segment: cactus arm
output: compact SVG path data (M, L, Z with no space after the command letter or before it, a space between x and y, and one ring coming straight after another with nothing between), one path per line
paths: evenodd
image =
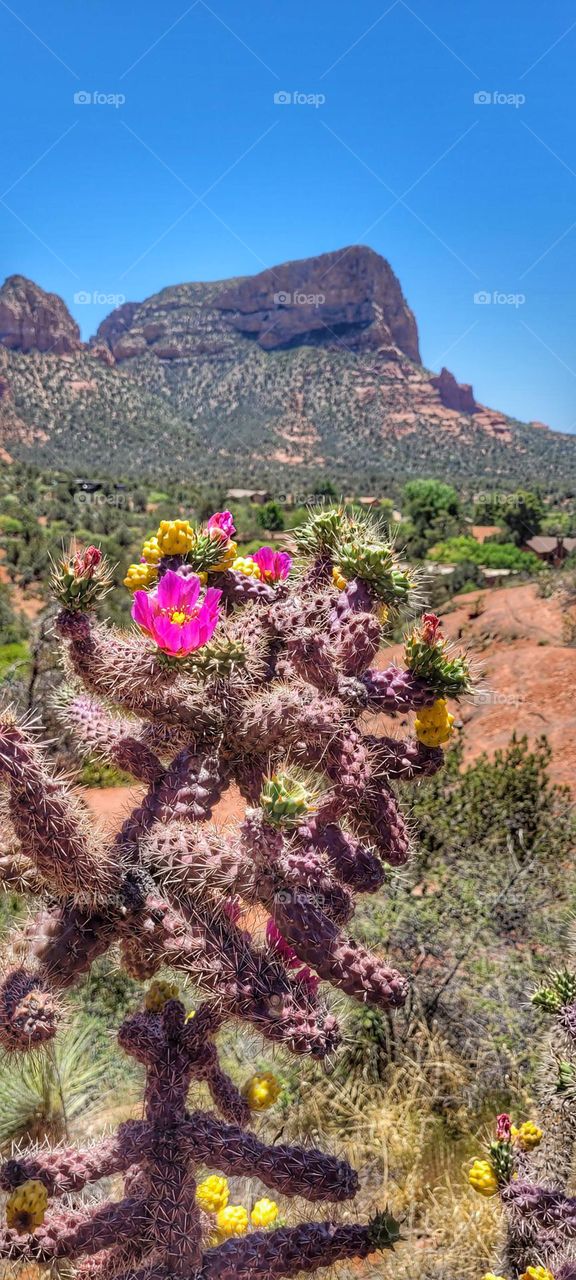
M51 776L34 744L24 731L5 720L0 726L0 773L4 774L8 782L10 817L25 854L55 894L63 896L76 895L97 899L108 895L118 878L118 871L99 844L80 805L61 782Z
M58 1003L51 991L46 989L41 975L22 967L8 971L0 987L0 1044L5 1051L12 1052L31 1049L43 1044L55 1036L61 1015Z
M96 698L84 693L65 701L62 717L66 725L74 734L75 742L83 753L88 757L96 755L141 781L150 784L163 773L163 767L158 757L151 748L142 738L134 722L109 715Z
M356 829L359 836L374 844L379 855L387 863L393 866L401 866L407 862L410 852L409 834L405 820L393 794L384 781L380 780L379 790L367 788L361 812L356 822Z
M18 1260L42 1263L61 1258L74 1258L80 1254L97 1252L116 1243L118 1237L145 1234L148 1229L148 1213L145 1205L139 1200L127 1198L117 1203L108 1202L89 1213L56 1213L31 1235L23 1236L10 1229L0 1233L0 1256L14 1261Z
M191 1157L232 1176L249 1176L257 1169L260 1180L268 1187L288 1196L301 1195L312 1201L320 1200L336 1202L353 1198L358 1188L358 1176L348 1164L313 1148L301 1148L278 1145L269 1147L253 1135L235 1126L228 1125L206 1112L194 1112L183 1126L182 1135Z
M415 739L400 740L385 736L378 738L366 737L365 742L372 750L379 767L388 779L406 782L431 776L443 766L444 754L440 747L429 747Z
M335 925L312 901L302 894L285 901L279 894L274 905L274 919L283 936L300 958L320 976L353 997L385 1009L395 1008L404 1003L408 989L406 980L395 970L386 965L360 944L342 934Z
M250 752L262 752L280 748L284 750L287 744L300 740L330 740L342 716L342 705L338 699L321 693L310 684L280 686L253 698L247 704L235 730L235 738L241 749Z
M7 1190L18 1186L29 1179L38 1179L45 1185L50 1196L80 1190L85 1186L101 1178L125 1171L139 1160L145 1159L153 1147L153 1136L149 1125L145 1122L132 1120L120 1125L115 1134L86 1149L69 1148L43 1152L27 1157L10 1159L2 1167L0 1174L0 1185Z
M68 646L68 654L74 671L88 692L109 701L142 719L163 723L187 726L192 733L213 720L200 687L188 682L178 684L179 673L162 661L141 635L132 632L127 638L112 628L94 625L88 615L78 612L72 614L65 611L57 618L57 628Z
M390 715L408 712L432 704L439 695L426 682L409 671L400 669L393 664L383 670L372 669L366 672L360 678L368 697L368 708L373 711L384 712Z
M356 1224L338 1224L327 1222L319 1222L296 1227L284 1228L269 1232L259 1232L240 1239L231 1240L206 1252L198 1280L272 1280L309 1273L321 1267L327 1267L342 1259L353 1257L365 1257L375 1248L371 1241L369 1228Z
M313 818L305 827L299 828L298 835L304 841L309 840L326 855L338 879L358 892L375 892L382 886L385 876L384 869L379 858L335 823L330 823L323 825Z

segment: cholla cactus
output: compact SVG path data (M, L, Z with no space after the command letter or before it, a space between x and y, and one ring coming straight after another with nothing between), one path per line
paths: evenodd
M472 1187L486 1195L500 1193L505 1214L506 1238L502 1267L511 1278L521 1274L527 1280L576 1280L576 1199L568 1193L572 1187L576 1136L576 974L566 969L551 974L547 982L533 996L534 1005L552 1015L554 1020L541 1070L539 1124L529 1121L515 1127L507 1116L499 1117L496 1141L491 1144L488 1160L475 1160L469 1176Z
M113 839L97 832L65 784L53 776L31 730L6 716L0 724L0 769L7 791L9 857L0 866L47 894L47 905L27 928L28 952L0 987L0 1044L10 1052L44 1043L57 1032L61 994L116 942L127 972L144 981L166 966L187 974L222 1017L245 1019L270 1040L298 1054L326 1055L339 1043L338 1022L325 1003L322 981L364 1003L391 1010L407 997L407 979L348 935L357 893L374 892L383 882L386 866L401 866L409 856L409 836L394 788L437 771L452 722L442 699L468 691L467 664L451 656L431 614L407 637L406 666L373 667L387 621L409 606L415 583L376 526L332 508L314 513L298 536L303 562L292 575L290 556L267 548L238 561L231 513L217 512L202 529L184 520L163 521L125 577L137 629L126 632L96 621L92 609L107 586L106 568L96 548L73 555L54 579L61 608L57 623L73 684L60 703L80 749L129 770L148 790ZM143 1013L123 1025L120 1043L148 1066L147 1121L121 1129L117 1141L77 1161L68 1154L20 1162L9 1185L43 1182L51 1193L67 1190L71 1161L76 1185L143 1162L145 1169L129 1177L125 1200L84 1218L60 1214L25 1247L9 1232L3 1245L8 1255L44 1259L109 1250L101 1274L131 1273L144 1255L146 1273L259 1278L293 1274L392 1243L397 1229L384 1214L368 1227L324 1223L245 1236L201 1255L202 1222L195 1208L192 1164L200 1160L225 1172L256 1172L269 1187L314 1198L347 1198L357 1185L350 1169L317 1154L270 1152L238 1128L231 1131L209 1117L185 1117L185 1083L202 1066L217 1105L240 1124L274 1092L260 1077L241 1098L220 1074L202 1028L214 1029L216 1014L203 1012L184 1025L181 1011L168 989L155 990ZM366 733L357 721L364 712L419 713L413 739ZM242 822L222 832L209 824L214 806L233 780L249 804ZM222 1235L244 1222L244 1211L222 1203ZM267 925L262 941L242 927L243 908ZM16 1215L41 1209L29 1185ZM266 1203L259 1217L272 1221Z
M191 1019L178 999L163 1000L160 988L142 1011L126 1018L119 1032L119 1044L146 1068L144 1119L122 1123L114 1135L84 1150L62 1147L8 1160L0 1169L0 1183L8 1193L6 1230L0 1232L0 1258L40 1262L87 1257L78 1273L93 1280L115 1276L187 1277L191 1280L243 1279L260 1280L310 1271L344 1257L361 1256L393 1245L398 1238L397 1223L384 1213L366 1225L318 1221L301 1227L258 1230L272 1225L278 1213L275 1202L262 1198L251 1213L254 1230L246 1235L249 1215L242 1206L228 1206L226 1176L212 1176L197 1186L196 1171L198 1165L221 1169L223 1175L257 1176L271 1189L285 1196L302 1196L311 1201L342 1203L356 1195L358 1176L348 1164L312 1148L265 1145L242 1127L248 1119L248 1104L220 1068L212 1037L222 1021L222 1011L206 1002ZM114 1174L125 1174L124 1197L84 1211L48 1210L49 1201ZM205 1079L224 1120L206 1111L186 1111L187 1090L192 1078ZM227 1241L209 1248L214 1233Z
M407 637L405 669L371 667L383 636L382 611L397 615L415 586L376 526L336 508L315 512L298 535L303 566L289 578L290 556L265 548L254 554L255 573L234 570L236 547L231 513L219 512L197 530L184 520L166 521L144 544L141 564L154 571L147 591L137 573L126 576L138 629L123 632L94 620L92 606L107 587L106 567L97 549L73 553L53 580L62 608L57 621L70 672L85 688L63 697L66 721L83 751L111 760L147 785L147 793L112 842L95 831L66 787L53 777L30 732L6 718L0 729L0 771L7 783L11 825L32 870L50 893L51 905L36 921L28 963L7 978L0 995L0 1041L10 1048L46 1039L58 1020L58 995L117 939L129 973L146 978L168 963L223 1000L230 1015L247 1019L268 1037L296 1052L322 1056L337 1044L338 1028L318 989L319 977L361 1001L392 1009L406 998L407 980L348 936L345 926L354 912L354 892L374 891L382 882L385 864L400 866L409 856L409 835L396 796L395 783L424 777L439 767L451 724L442 695L464 693L468 687L467 664L449 654L433 614ZM405 712L417 710L415 739L367 735L355 724L362 711ZM241 826L219 834L208 825L215 803L233 779L249 802ZM263 906L277 930L262 946L236 923L240 906Z

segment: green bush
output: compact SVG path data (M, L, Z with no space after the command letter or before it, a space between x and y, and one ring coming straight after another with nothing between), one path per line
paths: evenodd
M533 574L542 570L542 563L534 553L523 551L513 543L479 543L472 536L461 535L438 543L429 550L428 557L433 562L458 564L466 560L482 567L497 568L507 568L517 572Z

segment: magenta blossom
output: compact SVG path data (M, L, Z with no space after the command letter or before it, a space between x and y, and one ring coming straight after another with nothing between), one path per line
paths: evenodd
M288 576L292 565L292 558L288 553L276 551L270 547L265 546L258 549L251 557L258 566L262 580L269 583L285 580Z
M511 1133L512 1129L510 1116L506 1113L502 1113L497 1118L496 1136L499 1141L509 1142L511 1138Z
M197 575L183 577L169 569L153 591L138 590L134 593L132 616L135 622L152 637L159 649L174 657L183 658L206 643L211 638L219 618L219 601L222 593L219 589L208 588L200 602L200 580Z
M300 982L309 989L311 993L315 993L319 985L319 979L308 966L299 967L301 963L300 959L281 933L274 921L270 919L267 924L266 931L266 939L268 944L279 953L288 969L297 970L294 975L295 979Z
M207 522L207 529L212 536L221 536L223 540L229 541L236 532L232 513L228 511L214 513Z

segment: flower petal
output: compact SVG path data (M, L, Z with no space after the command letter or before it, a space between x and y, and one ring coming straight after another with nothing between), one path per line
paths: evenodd
M171 610L179 610L182 598L182 591L184 584L187 580L181 577L172 570L168 570L159 581L157 592L158 603L162 609Z
M155 606L156 603L155 594L150 594L143 590L138 590L134 593L131 615L135 622L144 629L151 633L156 611Z

